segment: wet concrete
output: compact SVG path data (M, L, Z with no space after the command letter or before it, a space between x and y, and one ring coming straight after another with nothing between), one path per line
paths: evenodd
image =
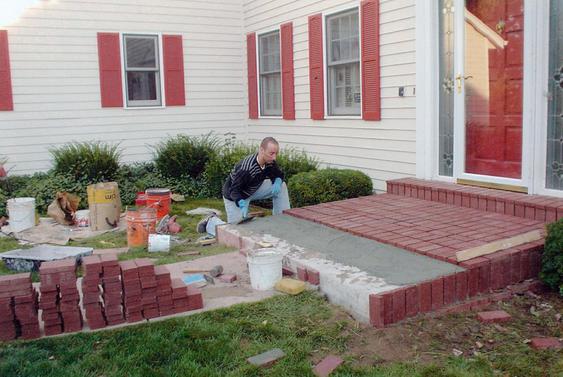
M267 236L272 236L286 241L287 243L301 247L309 251L314 251L318 256L345 266L355 267L367 274L381 279L390 285L399 286L413 284L464 270L452 264L440 261L402 249L357 236L309 221L285 215L260 218L253 221L236 227L241 234Z

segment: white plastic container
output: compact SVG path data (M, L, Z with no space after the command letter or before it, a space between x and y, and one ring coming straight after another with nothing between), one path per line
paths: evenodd
M35 225L35 198L26 197L22 198L18 198L8 199L7 206L10 228L11 231L16 233L31 228Z
M89 210L78 210L80 211L76 211L75 216L76 223L78 227L88 227L89 225Z
M252 288L258 290L265 290L272 289L277 282L282 279L282 261L283 257L281 253L271 248L264 248L250 251L247 256L247 259L251 284Z
M149 234L148 239L148 252L170 252L170 239L171 241L170 235Z

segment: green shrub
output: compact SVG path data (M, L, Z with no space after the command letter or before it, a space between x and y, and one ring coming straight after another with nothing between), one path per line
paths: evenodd
M560 295L563 296L563 218L555 222L547 225L547 235L545 241L545 248L541 260L541 266L540 279L551 288L559 291Z
M54 159L54 172L65 176L69 175L79 181L86 181L92 183L115 180L119 166L119 161L122 153L118 150L118 145L110 145L100 142L82 142L84 143L72 142L57 148L51 148L49 151Z
M236 163L245 157L256 152L257 147L240 143L233 144L227 144L208 162L204 174L204 178L208 188L211 197L221 197L223 184L228 175Z
M277 158L277 162L284 173L286 182L293 176L299 173L313 171L317 170L318 166L318 161L316 158L308 156L304 151L300 151L294 148L283 148L280 152Z
M7 204L7 202L6 204L8 198L5 192L0 187L0 217L5 216L7 216L7 207L6 209Z
M188 176L194 178L199 178L204 171L206 164L217 154L218 139L210 134L204 136L198 137L183 135L178 135L156 145L154 161L157 169L163 176L173 178L179 178Z
M292 207L299 207L327 202L368 195L372 194L373 188L371 179L365 174L359 171L347 169L322 169L322 170L300 173L291 177L288 183L288 188Z
M11 197L34 197L36 200L36 208L41 214L45 214L48 206L54 199L57 192L66 192L74 194L81 198L79 208L88 208L86 189L88 182L83 179L78 181L74 176L57 173L53 171L48 173L37 173L28 178L27 184L11 194Z

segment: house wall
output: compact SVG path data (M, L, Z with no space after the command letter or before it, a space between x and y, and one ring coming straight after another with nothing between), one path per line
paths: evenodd
M248 120L249 140L256 142L269 135L278 139L283 147L295 147L319 158L325 166L360 169L370 176L377 191L385 191L385 180L407 176L414 176L416 172L415 137L416 132L415 105L415 0L380 0L380 36L382 121L365 121L357 119L329 119L314 121L310 119L308 51L308 16L322 12L330 12L358 6L360 1L326 0L244 0L243 5L245 33L256 32L273 29L286 22L293 22L294 37L295 94L296 120L268 119ZM398 86L405 86L405 97L398 97ZM246 61L243 67L246 73Z
M246 139L246 81L243 58L245 49L242 19L242 2L238 0L192 0L188 1L168 0L47 0L39 1L12 24L3 26L8 32L13 92L14 111L0 111L0 156L7 156L12 173L23 174L51 168L49 149L67 142L97 140L121 144L124 163L151 159L151 146L170 135L180 133L199 135L213 131L222 137L225 132L235 132L239 138ZM186 106L150 109L101 108L97 42L97 32L154 32L183 35Z

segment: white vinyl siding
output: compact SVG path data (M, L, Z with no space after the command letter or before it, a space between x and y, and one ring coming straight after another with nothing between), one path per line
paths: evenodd
M123 53L125 78L124 81L127 107L135 107L158 106L162 106L161 93L161 81L159 43L158 35L126 35L123 35Z
M341 116L318 121L310 119L308 28L308 16L321 13L328 15L359 7L360 0L278 0L274 1L260 0L243 0L244 33L260 30L270 30L286 22L293 21L293 40L296 120L268 119L247 120L250 141L257 142L267 136L274 136L281 144L281 149L292 147L305 150L309 155L319 158L325 167L359 169L371 177L376 191L381 192L386 190L386 180L409 176L415 177L416 171L416 117L414 89L416 81L415 50L416 31L415 26L415 0L380 0L381 114L382 121L367 121ZM405 96L400 98L397 91L400 86L405 87ZM327 32L323 25L323 33Z
M359 24L358 9L328 16L325 24L326 38L327 93L328 115L361 115L360 67L359 34Z
M281 116L281 75L280 52L280 35L279 30L258 36L259 75L260 95L260 116Z
M238 140L247 140L246 127L247 108L245 64L245 43L241 16L243 3L237 0L196 0L186 1L164 0L156 2L151 0L63 0L57 1L39 1L30 7L13 24L3 25L8 31L13 89L14 111L0 113L0 156L8 157L10 174L26 174L51 169L52 161L48 149L68 142L97 140L110 143L118 143L123 153L122 161L128 163L151 160L153 156L152 146L165 139L180 133L197 136L212 132L221 140L234 133ZM155 107L138 110L101 107L97 38L97 32L109 32L183 35L186 106Z

